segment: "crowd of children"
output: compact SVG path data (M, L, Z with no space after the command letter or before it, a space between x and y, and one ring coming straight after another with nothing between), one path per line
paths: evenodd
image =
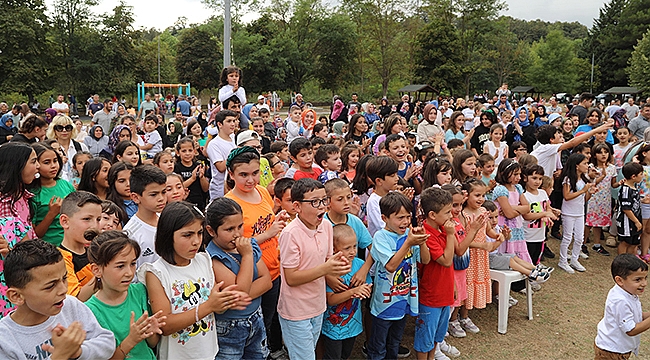
M2 306L0 328L7 330L0 342L0 357L20 359L157 359L350 359L358 336L365 335L362 347L367 359L395 359L411 352L402 342L408 316L416 317L413 349L418 359L446 359L459 356L461 351L445 340L481 331L468 315L494 301L518 302L508 294L494 294L489 270L514 270L528 277L537 292L555 269L541 262L556 256L546 245L550 233L561 241L558 267L569 273L588 271L579 259L588 257L589 234L596 253L608 255L600 240L609 232L620 255L611 265L615 283L595 343L597 356L638 351L638 334L650 326L640 312L635 286L645 286L650 238L650 199L650 145L631 143L629 129L620 125L611 139L612 120L589 118L589 127L577 134L555 115L550 123L542 104L517 109L479 104L443 116L434 104L427 104L416 135L399 111L380 117L364 108L341 124L319 119L314 110L294 103L285 119L271 119L264 105L248 106L239 68L229 67L222 72L221 105L213 107L207 121L175 119L169 128L154 115L146 113L140 127L131 115L125 115L110 133L104 149L71 152L59 145L66 135L77 135L68 116L55 116L54 138L43 139L47 123L28 119L23 125L25 137L0 146L0 295ZM621 301L635 303L629 313L616 308Z

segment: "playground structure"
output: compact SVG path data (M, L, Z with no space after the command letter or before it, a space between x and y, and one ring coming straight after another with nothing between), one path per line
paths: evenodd
M185 93L189 98L191 88L190 83L182 84L165 84L151 83L147 83L143 82L137 84L137 99L138 109L145 96L147 88L171 89L176 88L178 89L178 95Z

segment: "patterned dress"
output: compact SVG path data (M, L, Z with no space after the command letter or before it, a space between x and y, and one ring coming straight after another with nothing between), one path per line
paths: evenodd
M506 197L510 206L516 206L520 205L520 197L523 192L523 188L517 183L514 191L510 191L503 185L496 186L493 192L494 201L499 209L499 215L498 224L502 227L506 224L511 230L511 238L505 243L500 246L499 251L503 253L515 254L520 258L530 263L532 263L526 244L523 223L523 219L520 215L510 219L505 217L497 200L500 197Z
M487 304L492 302L492 294L490 273L489 264L489 254L486 250L475 248L470 248L470 261L469 266L466 271L467 289L467 298L465 302L466 309L480 308L485 308ZM486 242L486 223L477 233L473 242L482 243ZM473 221L477 216L467 216ZM486 210L481 209L482 213Z
M18 218L10 217L0 218L0 236L3 236L8 243L10 249L14 247L17 243L26 238L28 233L32 230L32 227L26 224ZM5 281L4 270L4 258L0 258L0 318L7 316L15 307L6 296L7 288Z
M616 175L616 166L609 164L605 170L605 176L602 181L595 185L596 192L592 194L587 204L586 225L593 227L606 227L612 224L611 188L611 181Z

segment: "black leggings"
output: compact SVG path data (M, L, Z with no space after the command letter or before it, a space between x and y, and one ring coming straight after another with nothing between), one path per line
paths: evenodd
M526 242L528 251L532 261L533 265L535 265L539 264L541 257L542 252L543 250L544 242Z

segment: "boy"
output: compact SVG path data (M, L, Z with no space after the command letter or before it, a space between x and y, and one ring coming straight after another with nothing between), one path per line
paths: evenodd
M240 130L235 136L235 140L237 147L241 147L246 146L252 147L257 150L257 151L260 156L260 172L259 185L260 185L266 188L273 180L273 176L271 170L270 165L268 161L265 157L261 156L261 152L263 148L260 140L261 136L256 132L252 130Z
M302 137L304 130L301 125L301 115L302 111L299 106L291 106L289 113L290 113L290 117L286 122L285 128L287 132L287 142L290 146L293 141Z
M64 231L64 237L59 249L63 257L68 274L68 293L82 301L88 300L94 292L95 278L92 273L86 251L91 242L84 237L84 231L91 229L100 229L99 225L102 215L102 200L93 194L85 191L78 191L70 194L64 198L61 205L59 221Z
M368 231L372 237L374 234L385 226L379 205L381 198L396 188L398 180L398 166L396 161L387 156L379 156L369 159L367 166L367 174L368 178L374 185L374 192L369 196L366 206L368 226Z
M418 287L417 262L424 264L429 263L430 257L426 242L429 236L422 228L416 228L409 231L413 206L411 201L403 194L396 192L391 192L382 197L380 204L382 218L386 225L384 229L378 230L374 236L371 254L376 263L374 290L372 295L370 308L372 317L372 326L367 348L368 354L368 359L396 359L398 355L399 344L402 337L406 321L405 315L417 316L418 312Z
M334 292L328 285L327 290L327 310L323 324L321 341L324 350L323 359L341 360L349 358L354 346L355 339L363 331L361 300L369 298L372 291L371 278L365 273L360 284L353 284L353 279L364 266L364 261L356 257L357 253L357 237L353 228L345 224L338 224L333 227L333 243L335 252L341 252L351 264L350 272L342 276L342 281L346 286L346 290L341 292Z
M264 132L267 138L271 139L271 140L275 139L276 133L277 133L277 129L274 124L271 118L270 113L268 108L264 107L263 107L258 110L258 112L259 116L263 119L264 125Z
M513 150L511 150L514 155L514 158L518 163L521 156L528 154L527 144L525 142L521 141L517 141L513 142L510 148Z
M636 184L642 181L644 170L641 164L631 162L623 166L622 171L625 180L619 191L618 202L618 206L616 214L616 222L619 238L618 253L621 254L625 253L636 254L636 250L640 242L640 238L643 228L641 223L642 215L640 194Z
M278 303L278 312L283 336L290 358L304 360L315 359L315 348L323 323L323 315L327 305L326 296L325 275L342 276L350 272L350 261L340 252L332 256L332 227L329 222L322 221L329 203L324 187L320 182L312 179L299 179L293 186L291 190L292 201L298 217L285 227L279 238L280 249L281 279L280 295Z
M291 177L295 180L306 178L317 180L322 171L318 168L313 168L313 157L312 144L306 139L302 138L298 138L289 144L289 151L291 156L291 160L295 162L295 166L297 167L291 176L289 176L291 169L287 172L287 177Z
M638 358L640 342L640 334L650 328L650 314L643 312L639 297L643 292L647 284L648 265L633 254L621 254L614 259L611 266L611 272L616 284L609 290L605 306L604 317L598 324L594 347L595 353L595 359L628 359L633 351Z
M288 148L289 148L287 143L283 141L277 141L272 143L270 147L270 151L276 154L282 163L285 173L289 169L290 155Z
M270 138L266 137L264 125L264 119L260 117L253 117L251 121L253 129L260 137L260 141L262 146L261 154L266 154L270 152L270 148L271 142Z
M224 195L224 188L226 169L226 160L231 150L236 147L233 135L238 124L237 115L234 111L224 110L217 113L215 117L215 123L217 124L218 132L217 136L209 141L206 148L207 155L210 161L212 178L210 184L210 198L215 199Z
M160 135L157 130L158 119L155 115L151 114L146 116L144 122L144 128L145 132L144 139L145 144L140 146L140 150L147 150L147 158L152 159L158 152L162 151L162 139Z
M282 178L277 180L274 186L274 202L275 206L274 211L276 214L284 209L291 218L286 222L288 223L294 220L296 216L296 212L293 206L291 199L291 189L296 180L288 178Z
M159 214L164 208L166 204L166 176L162 170L152 165L141 165L132 170L130 178L131 199L138 205L138 210L134 216L128 221L124 228L130 238L136 240L142 249L141 254L137 261L138 268L144 263L152 263L159 259L154 246Z
M322 145L316 152L315 155L316 164L320 166L324 170L317 179L324 184L329 180L339 178L339 171L340 171L342 162L340 156L340 149L335 145L331 144Z
M66 296L66 277L68 273L62 255L53 245L37 239L18 243L6 257L4 274L7 287L7 298L18 307L14 311L0 321L0 330L3 335L0 339L0 359L109 359L115 351L115 338L111 332L101 327L88 307L73 296Z
M385 140L384 145L388 152L390 157L398 163L398 175L406 180L414 189L416 194L421 193L421 183L417 177L421 170L422 166L416 166L412 163L408 161L408 156L409 152L406 144L406 140L401 135L395 134L390 134Z

